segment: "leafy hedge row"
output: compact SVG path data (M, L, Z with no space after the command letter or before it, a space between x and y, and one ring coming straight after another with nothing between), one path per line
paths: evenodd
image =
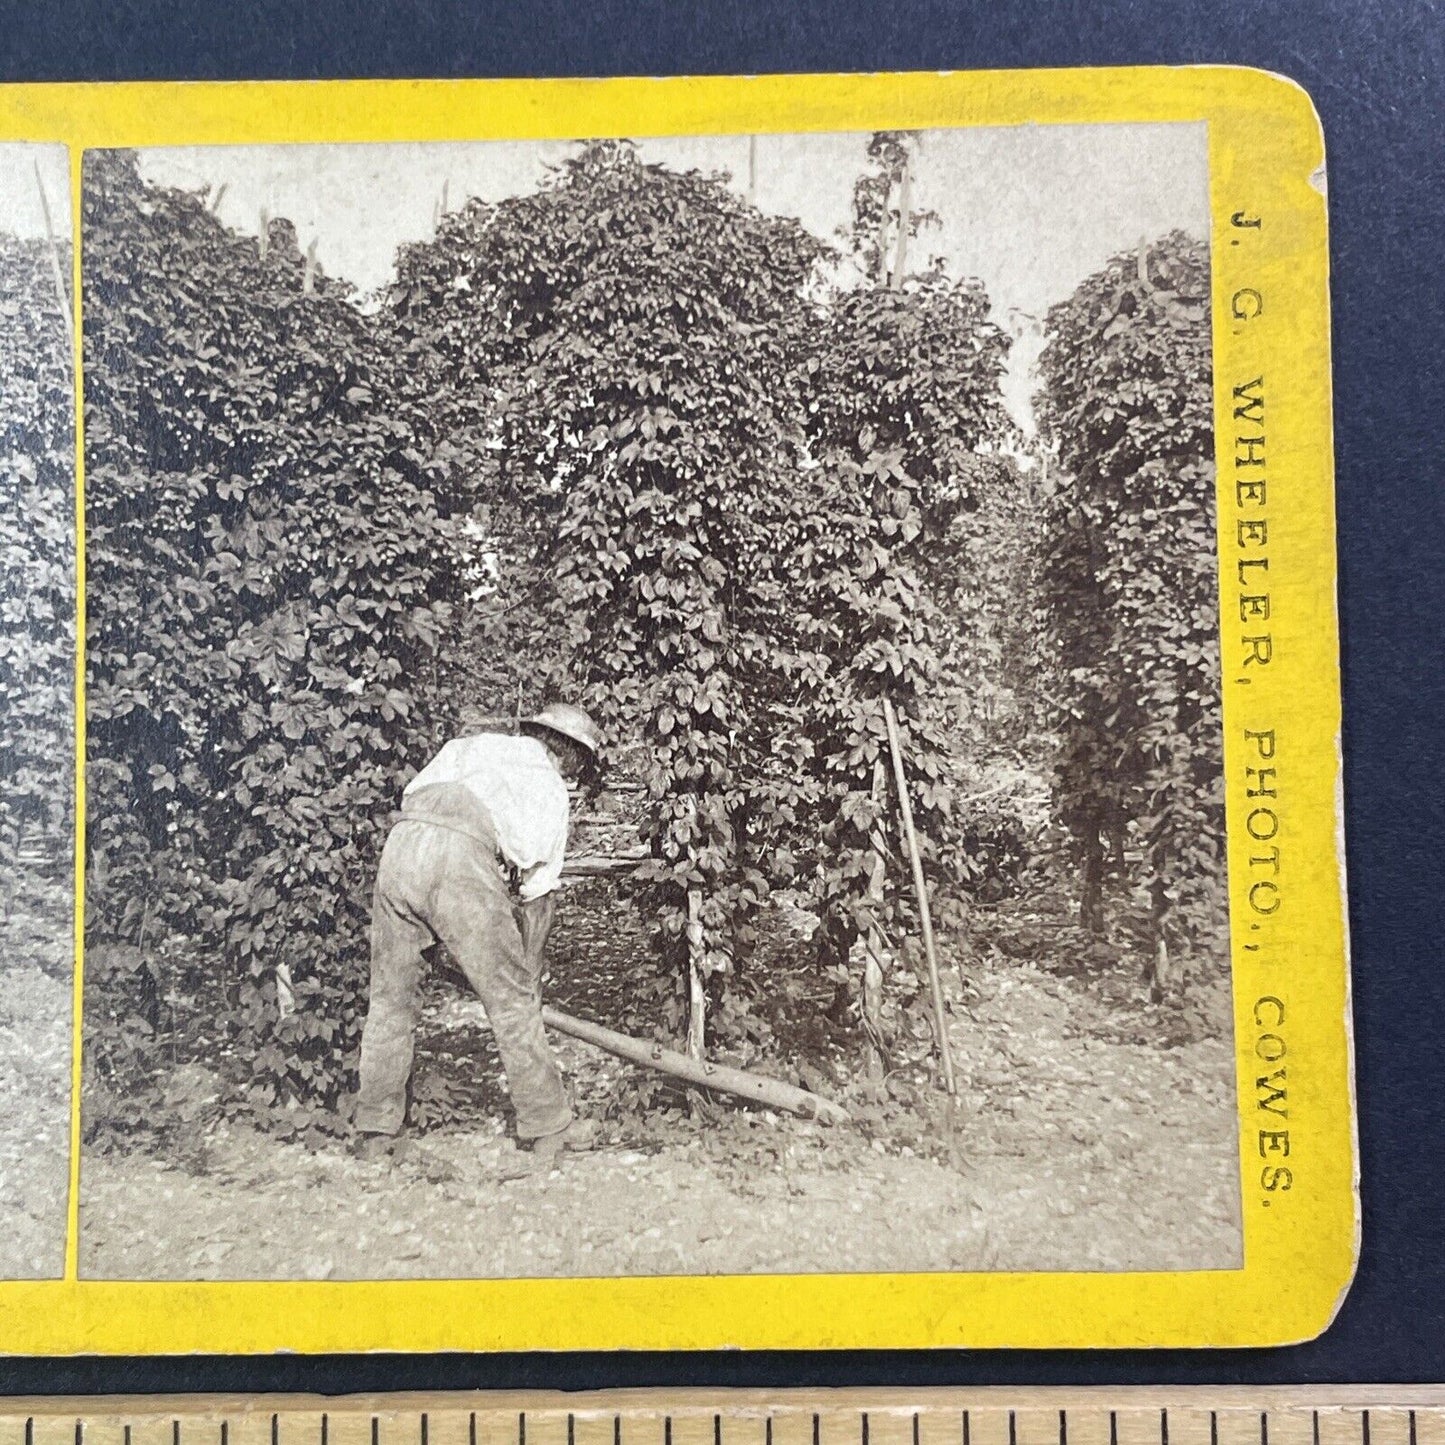
M1058 812L1076 844L1084 921L1097 931L1104 926L1104 874L1111 861L1124 886L1149 893L1155 954L1163 962L1187 939L1217 932L1223 915L1223 807L1208 252L1204 244L1178 232L1116 258L1049 314L1050 341L1041 359L1040 421L1058 453L1059 482L1050 513L1043 602L1057 650L1051 672L1061 744L1056 788Z
M758 913L771 888L792 883L813 895L834 964L874 925L896 942L913 927L907 869L895 855L881 901L868 891L874 840L895 848L894 803L874 785L885 748L881 698L899 708L924 852L938 882L964 896L985 886L986 857L1018 859L993 810L957 806L953 782L983 738L959 726L959 701L1048 644L1031 614L1035 491L1017 464L999 387L1007 345L977 284L951 282L932 264L897 266L928 217L896 214L912 141L876 137L840 248L754 208L719 178L646 165L626 143L588 145L529 196L468 204L398 256L394 283L373 311L303 258L285 221L260 241L227 230L200 197L147 185L126 153L88 155L84 201L87 397L91 937L147 980L116 979L113 1015L206 970L219 975L230 1027L259 1065L255 1098L335 1097L347 1080L362 1007L367 905L377 849L403 782L469 711L533 704L558 687L596 708L615 744L640 754L646 787L647 901L675 978L682 977L689 894L697 894L715 997L749 964ZM1050 580L1057 623L1077 596L1095 600L1076 637L1055 626L1071 677L1060 800L1066 820L1087 840L1087 767L1128 740L1109 805L1178 877L1195 864L1171 780L1204 759L1202 613L1183 601L1187 647L1142 599L1212 565L1192 515L1172 526L1198 492L1192 260L1172 241L1153 260L1145 333L1097 337L1107 279L1053 314L1045 417L1072 482L1055 503ZM1136 435L1095 436L1102 411L1122 409L1173 346L1189 369ZM1122 606L1151 641L1124 637L1110 620ZM1149 531L1141 483L1169 516ZM1126 698L1117 667L1143 680Z
M357 1032L374 856L402 783L448 728L427 690L454 589L444 465L428 412L406 398L405 363L382 347L346 288L307 267L288 222L273 221L264 242L228 231L197 196L145 185L129 153L88 153L84 189L87 528L89 595L88 676L89 926L92 936L158 941L179 935L228 982L238 1027L256 1037L261 1092L333 1093ZM278 969L304 1005L282 1020L275 1004Z
M919 570L960 510L979 507L998 472L978 466L978 451L1009 435L998 388L1006 343L979 288L924 271L899 286L829 284L836 254L793 221L765 216L717 179L643 164L629 144L590 146L535 193L488 206L475 201L445 221L435 240L404 251L390 306L403 351L430 359L429 381L489 464L487 501L513 507L507 553L540 564L527 574L536 611L550 619L559 654L614 738L643 740L649 765L652 906L680 954L689 889L700 892L706 971L725 978L748 957L756 912L773 885L810 879L839 950L873 918L866 887L874 817L873 770L884 741L880 697L891 695L905 717L922 826L933 856L951 815L939 729L921 704L939 679L941 634L969 635L971 609L944 617ZM908 893L899 886L886 895L893 931L905 920ZM874 235L878 216L869 211L852 236ZM546 522L528 539L527 518Z
M17 871L17 849L39 847L47 859L62 867L71 855L73 786L75 511L71 320L55 282L55 272L70 276L69 247L54 251L48 242L0 233L0 567L4 573L0 592L0 707L0 869L5 873L7 897Z

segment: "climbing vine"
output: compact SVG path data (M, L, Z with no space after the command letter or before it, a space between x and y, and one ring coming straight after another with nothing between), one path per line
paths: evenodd
M434 242L406 250L391 298L395 320L455 405L473 415L491 501L513 498L536 530L532 553L549 564L532 600L551 619L563 669L570 668L614 737L641 740L647 760L653 899L664 937L680 958L693 901L706 974L731 977L748 957L756 912L772 887L791 882L818 893L842 949L868 908L858 889L872 859L868 840L889 800L871 795L886 693L903 712L928 851L949 808L936 722L919 703L939 681L938 636L945 625L918 566L959 512L981 505L979 451L1008 435L998 387L1006 344L976 283L951 283L935 267L891 285L849 275L835 253L791 222L763 216L720 179L647 166L626 143L587 147L536 193L491 206L474 203L444 222ZM876 181L859 189L853 235L878 237L887 200ZM909 155L904 139L877 148L879 175ZM905 889L887 890L895 915Z
M362 1009L369 892L381 826L405 780L443 733L425 690L453 589L441 466L429 417L399 394L400 361L379 347L347 291L302 257L289 222L272 221L261 240L228 231L199 196L147 185L132 154L90 152L84 183L87 535L92 608L88 641L89 925L92 935L140 945L182 938L190 958L148 963L153 993L196 964L216 973L212 949L224 955L225 1007L255 1047L257 1096L336 1095L354 1048Z
M1208 253L1203 243L1175 233L1114 259L1049 313L1038 412L1058 465L1057 488L1049 510L1045 606L1056 659L1056 718L1062 742L1055 783L1059 816L1072 838L1081 873L1083 921L1097 931L1104 927L1106 868L1121 887L1149 894L1151 967L1156 991L1167 987L1170 955L1220 925L1223 834Z
M249 237L222 224L208 197L149 185L131 154L88 154L84 187L89 568L95 597L87 648L90 818L87 926L99 949L88 1006L154 1032L173 998L208 987L225 1037L245 1041L258 1108L343 1094L364 1006L365 926L377 852L401 787L464 718L529 710L557 691L589 705L641 787L642 909L656 923L661 1031L681 1033L693 973L720 1015L761 987L757 921L771 893L786 887L821 919L819 967L844 972L862 935L896 946L917 928L909 870L900 850L882 704L896 708L925 868L945 898L982 892L995 817L958 793L998 746L981 704L959 714L1035 651L1066 678L1040 732L1061 738L1056 802L1087 878L1100 879L1111 847L1136 881L1167 879L1152 903L1158 936L1169 940L1210 904L1218 723L1212 631L1205 256L1180 236L1113 263L1052 314L1040 414L1054 461L1052 488L1041 491L1001 398L1007 344L981 287L919 252L931 222L910 200L918 138L884 133L871 141L849 224L833 245L749 203L726 178L650 165L626 142L583 145L530 193L439 214L434 236L402 248L379 306L363 306L275 219ZM1023 545L1043 507L1049 528L1042 559Z
M0 696L4 709L0 743L0 861L10 890L24 833L37 840L42 854L62 866L70 851L73 762L74 630L74 548L73 404L70 317L58 277L69 274L69 251L44 240L23 240L0 232L0 568L4 568L0 599L6 623L0 638Z

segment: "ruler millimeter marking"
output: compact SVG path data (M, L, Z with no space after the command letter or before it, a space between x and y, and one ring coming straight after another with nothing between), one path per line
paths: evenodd
M588 1394L490 1393L339 1397L203 1396L0 1400L0 1445L1445 1445L1445 1387L1222 1388L892 1390L695 1392L666 1390Z

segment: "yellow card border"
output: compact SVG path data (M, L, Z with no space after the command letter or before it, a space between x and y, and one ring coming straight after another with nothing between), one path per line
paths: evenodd
M59 84L0 87L0 140L58 142L70 146L73 216L80 217L80 158L85 147L468 140L1127 122L1207 122L1209 133L1225 750L1245 1263L1241 1270L1164 1273L825 1275L386 1282L131 1283L77 1278L82 887L77 886L72 1174L64 1280L0 1283L0 1351L22 1354L752 1348L1244 1346L1311 1338L1333 1318L1354 1271L1359 1234L1343 870L1339 693L1323 140L1309 97L1284 78L1244 68L1189 67L1050 71L602 80ZM1253 378L1264 378L1267 496L1251 490L1261 446L1250 407ZM84 636L83 468L77 462L79 635ZM1268 1109L1257 1081L1283 1067L1289 1096ZM83 736L77 743L77 879L83 852ZM1259 555L1260 531L1239 524L1267 517L1268 572L1238 565ZM1246 665L1254 636L1269 632L1271 661ZM1245 596L1271 595L1268 624ZM84 717L84 669L77 659L77 708ZM1276 776L1254 775L1268 746ZM77 435L84 403L77 374ZM73 291L80 309L78 244Z

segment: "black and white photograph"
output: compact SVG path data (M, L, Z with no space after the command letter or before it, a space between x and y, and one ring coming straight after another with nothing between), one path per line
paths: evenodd
M74 728L76 667L75 614L76 500L74 466L74 364L69 160L63 146L0 144L0 565L0 603L5 623L0 643L0 953L0 1279L47 1279L61 1276L65 1255L70 1153L75 915L73 806L76 763Z
M79 1263L83 1279L314 1280L1240 1269L1243 1261L1224 822L1206 126L1156 123L587 140L86 151L81 191L86 583L86 825ZM0 237L29 299L3 298L7 485L64 470L18 420L11 377L70 344L54 320L63 238ZM15 948L49 887L38 840L70 798L60 774L17 808L0 1038L42 1067L28 999L63 983L58 954ZM0 1209L11 1210L12 1146L0 1135ZM6 705L29 685L11 661Z

